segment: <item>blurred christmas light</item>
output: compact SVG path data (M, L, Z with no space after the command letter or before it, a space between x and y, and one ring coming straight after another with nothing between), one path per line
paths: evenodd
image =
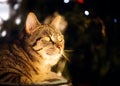
M4 20L8 20L10 16L9 15L10 11L9 6L8 4L0 3L0 17Z
M3 3L9 1L7 0L0 0L0 2L2 2Z
M84 2L84 0L77 0L78 3L83 4Z
M117 23L117 20L118 19L114 18L114 23Z
M19 8L20 4L15 4L14 6L14 10L17 10Z
M64 0L64 3L69 3L71 1L69 0Z
M85 10L84 13L87 17L89 15L89 11Z
M7 35L7 31L5 30L3 30L1 34L1 37L5 37Z
M18 18L16 18L15 22L18 26L21 22L21 18L19 16Z

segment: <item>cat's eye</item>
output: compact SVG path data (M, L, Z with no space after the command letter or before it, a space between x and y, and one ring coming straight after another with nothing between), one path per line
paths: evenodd
M58 42L59 40L60 42L64 39L63 38L62 36L58 36L57 40L58 38Z
M50 38L48 37L44 37L45 42L46 41L50 41Z

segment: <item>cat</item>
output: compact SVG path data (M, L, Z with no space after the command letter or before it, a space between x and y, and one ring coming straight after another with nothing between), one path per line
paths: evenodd
M6 82L11 83L31 84L42 83L40 82L59 80L65 80L64 77L60 76L58 76L55 72L51 71L51 68L58 63L61 58L64 51L64 44L65 42L64 37L60 30L59 29L59 25L61 16L59 15L54 18L51 22L50 24L43 24L40 22L35 14L36 13L31 12L29 13L28 14L25 23L25 27L23 31L21 31L19 36L14 41L7 44L2 45L0 49L0 83Z
M68 55L69 53L65 51L69 51L64 49L63 56L65 58L61 58L59 62L56 64L58 65L56 65L52 68L59 76L63 76L67 78L68 79L69 79L68 76L69 76L69 72L66 73L67 68L66 70L67 66L66 67L67 62L70 62L70 59ZM57 27L59 27L59 28L63 35L64 33L65 35L66 28L67 30L68 23L65 17L66 16L64 16L57 11L56 10L53 14L46 17L43 22L45 23L43 24L48 24L57 16L61 16L60 20L59 18L59 23ZM67 74L67 77L64 75Z

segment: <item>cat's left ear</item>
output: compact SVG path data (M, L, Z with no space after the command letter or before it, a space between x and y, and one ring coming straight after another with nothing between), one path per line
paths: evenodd
M64 18L60 15L58 15L52 20L51 25L52 25L56 28L61 30L59 31L63 31L67 26L67 22L64 20L62 19Z
M26 22L26 26L25 29L28 34L32 34L36 29L36 26L37 28L40 24L40 23L37 18L35 14L32 12L30 12L27 16Z

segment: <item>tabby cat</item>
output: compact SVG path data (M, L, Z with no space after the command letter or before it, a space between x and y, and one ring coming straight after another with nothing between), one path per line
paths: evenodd
M46 81L56 80L60 80L65 79L62 77L57 75L55 72L51 71L51 68L58 63L63 53L64 47L64 38L62 34L59 29L59 18L60 20L61 16L56 16L50 24L46 24L46 25L39 22L36 16L33 12L30 12L27 16L26 22L25 24L25 28L20 34L19 38L18 38L12 42L6 45L2 45L2 46L0 49L0 81L1 83L5 82L16 83L26 84L39 83Z

